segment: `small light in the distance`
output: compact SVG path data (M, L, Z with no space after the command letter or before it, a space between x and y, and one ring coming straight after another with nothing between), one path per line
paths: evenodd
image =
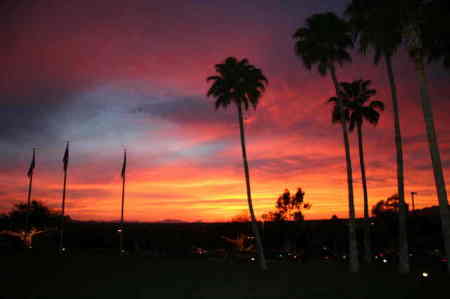
M388 262L387 259L383 259L382 261L383 263L387 263Z
M255 258L253 257L252 256L250 260L252 261L255 261Z
M421 276L422 274L422 277L427 278L429 277L429 273L427 272L422 272Z

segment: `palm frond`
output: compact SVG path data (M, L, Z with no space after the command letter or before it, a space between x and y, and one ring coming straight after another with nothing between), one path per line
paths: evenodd
M379 109L380 111L384 111L385 107L384 103L380 101L373 101L368 105L373 109Z
M293 36L295 43L294 49L296 54L301 60L306 69L311 70L312 66L316 65L320 75L326 75L329 67L335 64L342 65L346 62L351 61L351 57L347 50L353 47L353 42L352 33L350 30L350 26L346 21L341 19L332 12L316 14L309 17L306 21L305 27L298 28Z
M219 107L227 108L232 102L243 107L246 111L251 106L256 109L258 102L265 90L269 80L264 75L261 70L250 64L247 58L239 60L234 57L227 57L223 63L217 64L215 65L216 75L210 76L207 78L207 82L213 81L207 92L208 97L212 96L216 98L215 106L217 110Z
M352 27L352 31L358 36L357 42L361 53L367 53L368 48L374 49L374 63L377 65L381 57L387 55L391 57L402 44L403 40L403 24L401 20L402 10L402 1L382 0L352 0L345 10L345 14L349 21Z
M370 89L371 81L362 79L351 82L339 82L340 90L340 97L345 110L346 118L348 117L349 125L349 130L353 131L355 127L362 126L364 120L368 121L371 124L376 125L379 119L380 115L377 110L382 111L384 110L384 104L380 101L372 101L369 103L370 98L376 95L376 89ZM328 100L328 102L333 102L337 107L338 99L339 98L333 97ZM335 119L336 117L333 112L332 118Z

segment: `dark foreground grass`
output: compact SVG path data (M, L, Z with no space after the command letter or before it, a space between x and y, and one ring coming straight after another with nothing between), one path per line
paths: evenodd
M260 272L256 264L232 264L219 261L213 261L189 259L160 259L130 256L69 256L65 257L34 255L22 255L18 256L0 256L1 262L0 299L23 298L35 299L40 298L93 298L122 299L147 298L151 299L188 298L234 299L247 298L352 298L358 299L371 298L381 299L396 298L425 298L438 294L448 293L450 280L448 274L432 272L429 279L419 279L418 270L411 274L404 276L397 274L395 270L388 267L374 268L365 268L358 274L348 273L346 265L341 264L314 262L302 264L271 263L267 272Z

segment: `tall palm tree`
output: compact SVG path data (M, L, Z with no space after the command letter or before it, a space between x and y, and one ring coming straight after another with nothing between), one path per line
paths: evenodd
M366 263L370 263L372 258L370 231L369 211L368 200L367 182L366 177L362 128L364 120L373 125L377 125L380 115L379 110L384 111L384 103L380 101L372 101L369 103L370 98L376 94L376 90L369 88L371 80L357 80L350 83L346 82L340 82L341 97L345 108L344 115L348 116L349 126L349 131L352 132L356 127L358 138L359 156L362 182L364 199L364 258ZM335 103L332 115L332 121L336 123L340 121L338 109L338 98L332 97L329 102Z
M253 232L255 236L256 240L258 260L262 270L266 270L267 268L260 236L252 203L249 170L245 142L243 115L242 109L248 110L251 105L255 110L268 82L267 78L264 75L261 70L250 64L247 59L238 60L233 57L229 57L222 63L215 65L216 74L207 78L207 81L213 81L207 93L208 97L212 96L216 99L215 104L216 109L221 107L226 108L232 103L236 105L238 114L238 119L240 127L240 134L247 194L247 198L250 214Z
M434 121L428 87L427 77L425 64L427 59L430 60L437 57L444 57L444 66L448 66L448 60L450 56L450 49L448 40L450 39L449 25L450 11L450 5L446 2L439 0L435 1L411 0L404 5L404 33L409 54L415 66L419 76L421 101L433 171L435 183L440 209L441 223L445 249L447 256L447 268L450 273L450 217L446 187ZM445 28L438 27L443 24L447 24Z
M349 17L349 21L352 27L354 38L357 42L361 53L366 54L368 49L373 49L374 53L374 63L378 64L381 58L384 58L390 87L393 111L394 135L396 151L397 173L397 191L399 198L400 205L399 218L399 270L402 274L410 272L407 231L407 211L405 203L404 180L404 166L402 142L402 137L400 125L400 116L395 78L392 63L392 58L398 49L402 45L403 37L403 31L399 16L401 13L401 6L399 1L385 0L353 0L346 9L345 14Z
M341 19L332 12L318 14L314 14L307 19L305 27L298 28L293 37L295 40L295 52L302 61L304 66L309 70L316 64L320 75L325 76L329 71L336 91L336 95L340 94L338 81L336 75L336 64L341 66L346 62L351 62L351 57L347 50L353 46L352 39L348 23ZM344 111L342 106L340 97L338 96L338 106L342 121L341 123L342 127L346 161L349 214L349 242L350 264L350 271L355 272L359 271L358 251L357 246L355 226L355 215L353 191L352 167L351 162L347 123L343 115Z
M429 2L426 8L427 23L426 21L426 34L422 37L427 39L426 43L427 45L427 57L429 62L436 60L439 61L441 60L444 67L450 70L450 1L446 0L433 0Z

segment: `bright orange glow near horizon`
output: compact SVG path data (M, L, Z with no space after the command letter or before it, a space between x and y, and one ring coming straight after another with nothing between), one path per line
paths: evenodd
M208 86L206 77L214 74L214 65L229 56L246 57L268 77L269 85L256 110L247 112L246 133L254 205L258 216L274 208L277 197L287 188L294 192L299 186L306 192L305 200L313 205L305 214L305 219L328 219L334 214L344 219L348 216L346 173L341 129L330 121L331 106L325 103L333 93L331 79L306 70L294 54L292 35L296 28L303 25L307 16L325 9L321 4L282 4L271 1L258 1L258 5L240 1L184 3L176 0L160 1L135 0L126 5L121 1L99 1L95 7L82 3L68 3L52 0L45 3L19 6L12 12L0 58L4 72L0 73L0 150L0 213L8 212L14 203L26 201L28 180L26 176L33 146L38 148L32 198L44 202L54 209L60 209L63 177L62 161L66 140L71 140L66 213L76 220L118 220L120 216L122 151L126 146L128 159L125 210L125 221L158 221L166 219L212 222L229 220L247 208L236 108L214 111L213 100L205 97ZM378 93L374 99L383 101L386 107L377 126L364 125L364 140L370 206L396 193L396 170L390 92L384 65L372 66L372 57L361 57L353 52L353 62L337 70L340 81L369 79ZM410 192L416 192L416 208L438 205L419 98L417 76L406 54L401 49L393 62L397 79L404 146L406 201L410 203ZM448 179L450 163L450 132L448 128L450 105L449 73L436 64L428 67L431 96L444 170ZM356 136L351 134L356 214L362 216L362 194ZM340 14L347 1L335 0L326 7Z

